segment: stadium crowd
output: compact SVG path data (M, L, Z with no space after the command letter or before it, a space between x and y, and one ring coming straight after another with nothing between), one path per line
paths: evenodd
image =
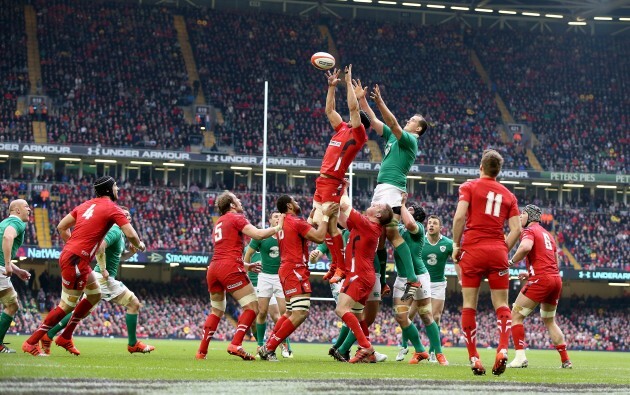
M539 142L535 147L535 154L544 168L551 171L560 171L598 173L627 173L629 169L628 131L629 110L627 93L624 88L630 56L627 40L611 35L586 36L570 34L558 35L546 32L542 34L507 29L498 34L494 31L480 31L472 33L475 47L495 86L508 106L515 120L530 125Z
M149 241L149 250L165 250L175 252L212 254L212 244L207 242L211 238L213 222L219 215L215 205L215 198L221 193L223 185L217 184L208 189L193 185L189 188L150 187L135 185L127 181L120 181L120 204L130 207L134 222L143 239ZM525 197L517 194L520 204L531 203L539 205L548 215L543 218L543 226L556 234L556 239L560 247L566 247L584 269L591 270L609 269L630 271L630 249L628 223L628 207L621 202L614 203L603 200L568 201L562 204L552 200ZM45 189L49 191L49 198L44 203L41 190L31 189L30 201L38 206L48 207L50 224L56 224L77 205L93 196L90 177L79 180L73 180L69 183L43 183ZM411 197L422 205L427 213L438 215L443 219L443 235L451 237L452 219L457 203L457 195L418 192ZM275 207L275 201L281 194L288 193L294 195L303 210L303 215L307 215L312 206L312 191L305 185L292 188L281 185L271 187L267 195L266 207L269 214ZM235 191L243 203L246 217L254 224L261 225L262 197L258 185L253 185L252 190L242 186ZM2 181L2 207L6 209L9 201L16 196L22 195L28 198L29 188L28 183L23 181ZM370 191L360 190L354 194L354 207L365 208L370 204ZM32 221L28 227L26 244L37 245L35 225ZM55 227L51 225L50 232L53 247L62 247L62 242ZM560 249L559 254L561 267L573 267L569 257ZM389 260L393 261L393 251L389 250ZM520 262L519 267L524 267L524 262Z
M80 144L186 150L201 133L195 121L185 121L184 111L203 90L207 103L219 110L220 116L210 115L218 144L245 155L262 153L262 125L263 81L270 80L269 151L271 155L321 158L331 132L325 113L325 78L308 64L309 55L329 46L313 18L270 14L261 19L252 14L209 10L174 9L64 0L35 2L42 73L37 89L52 98L54 105L46 111L48 142L59 144ZM505 30L500 35L491 30L467 31L453 24L426 27L397 23L395 36L393 25L355 20L332 21L328 27L342 64L354 64L356 76L368 84L380 83L387 102L403 123L412 108L426 116L433 130L423 138L416 163L426 164L442 163L477 166L479 152L490 146L502 152L509 169L532 168L524 151L532 142L538 159L546 170L627 173L627 100L623 85L629 50L621 38L613 37L540 34ZM0 19L5 26L1 48L7 55L0 63L0 76L5 89L0 108L0 137L5 141L33 141L31 119L42 119L43 109L30 109L16 115L17 97L29 91L23 8L11 3L4 7ZM183 12L200 79L190 84L172 16ZM530 125L536 137L504 138L494 92L500 93L516 121ZM491 79L490 88L483 82L470 58L470 49L477 51ZM347 113L343 88L336 98L339 113ZM358 160L370 160L368 147L359 154ZM386 56L393 62L380 62Z
M197 276L193 278L174 277L169 285L144 281L123 281L139 298L143 306L139 319L138 336L144 338L199 339L203 331L203 324L210 308L204 276ZM560 301L557 319L565 334L570 348L576 350L601 350L630 351L630 310L624 300L572 297ZM58 278L51 278L48 292L37 292L21 281L15 281L22 307L15 318L15 325L9 329L9 333L28 333L36 329L40 314L56 304L60 289ZM331 302L314 302L306 322L292 335L291 340L300 342L331 343L338 335L341 322L335 314ZM80 323L76 335L126 337L125 308L111 303L100 303L94 313ZM442 341L445 346L466 346L460 328L460 307L462 303L460 292L450 292L447 297L446 304L441 323ZM400 329L393 316L390 298L386 298L373 326L371 333L374 343L384 345L396 345L400 340ZM477 339L480 347L495 347L496 318L489 301L484 301L480 306L477 318L479 326ZM526 325L528 334L527 341L529 348L546 349L552 344L538 314L532 314ZM215 340L228 340L240 311L240 306L229 296L226 311L231 318L222 320L214 336ZM331 297L328 285L318 281L313 283L313 296ZM423 344L429 344L426 334L422 332ZM44 309L38 301L41 297L44 301ZM417 320L416 325L422 329L422 324Z

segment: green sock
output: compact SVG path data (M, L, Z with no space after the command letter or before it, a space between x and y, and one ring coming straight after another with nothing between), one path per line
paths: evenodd
M430 343L430 352L434 352L437 354L441 354L442 352L439 327L435 321L430 326L426 326L426 330Z
M291 348L291 344L289 338L286 338L285 340L287 347L288 351L292 352L290 351L292 351Z
M256 324L256 337L258 346L262 347L264 344L264 338L266 330L266 322L261 324L257 323Z
M355 342L356 338L354 334L351 330L348 330L348 333L342 345L338 349L339 353L344 354L349 351L352 346Z
M350 331L350 330L345 323L344 323L341 328L337 340L333 346L334 348L339 349L342 345L346 339L347 336Z
M50 339L53 339L55 335L66 327L68 323L72 316L72 311L71 311L56 325L50 329L47 333Z
M13 317L3 312L0 316L0 343L3 343L4 338L7 331L10 326L11 322L13 321Z
M407 244L404 242L394 249L400 258L404 267L407 280L411 282L418 282L417 277L415 274L411 253Z
M137 322L138 318L138 314L133 314L127 313L126 316L126 322L128 333L128 343L130 346L134 346L137 342L136 333Z
M407 338L410 340L414 347L416 353L417 352L424 352L425 350L420 340L418 329L416 328L415 324L411 323L410 325L405 328L402 329L403 333L406 333Z
M401 333L401 347L406 348L407 348L409 339L408 338L406 332L403 330ZM413 323L412 324L413 326Z

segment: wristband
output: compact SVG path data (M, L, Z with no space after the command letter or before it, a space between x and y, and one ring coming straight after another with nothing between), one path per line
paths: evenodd
M508 262L508 266L510 267L514 265L514 263L512 259L509 259Z
M323 215L322 218L322 222L329 222L329 218L330 219L328 215Z

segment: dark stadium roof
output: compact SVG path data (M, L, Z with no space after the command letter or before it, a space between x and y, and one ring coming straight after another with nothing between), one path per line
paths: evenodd
M476 7L488 7L496 9L514 9L526 11L534 11L538 10L548 13L586 17L607 16L614 16L621 17L630 15L630 1L626 0L483 0L479 1L464 1L463 3ZM448 1L443 3L455 4L458 1Z

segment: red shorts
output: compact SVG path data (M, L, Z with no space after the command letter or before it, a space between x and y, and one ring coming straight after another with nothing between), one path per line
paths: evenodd
M333 178L326 178L321 176L316 179L316 190L313 199L315 202L322 203L332 202L339 203L342 195L343 182Z
M459 263L462 275L462 287L478 288L483 278L487 278L491 289L509 289L509 277L508 254L507 247L505 243L497 244L476 245L468 247L463 245L461 257Z
M557 306L562 290L562 280L560 276L539 276L535 277L530 277L526 285L522 288L521 293L533 301Z
M278 273L286 299L288 300L297 295L309 294L312 292L311 285L309 280L310 272L306 266L296 268L291 265L285 265L285 268L281 267Z
M376 279L374 275L369 278L363 277L355 274L345 278L340 292L345 294L351 297L354 301L359 303L365 306L366 303L373 289Z
M232 293L246 286L251 283L249 278L246 274L244 268L234 265L234 263L227 264L218 262L211 262L207 272L207 279L208 291L211 293L220 293L226 291Z
M83 290L87 284L88 275L93 271L90 265L91 260L90 257L84 257L76 255L73 253L65 250L60 254L59 261L59 265L61 270L62 284L66 289L79 290Z

